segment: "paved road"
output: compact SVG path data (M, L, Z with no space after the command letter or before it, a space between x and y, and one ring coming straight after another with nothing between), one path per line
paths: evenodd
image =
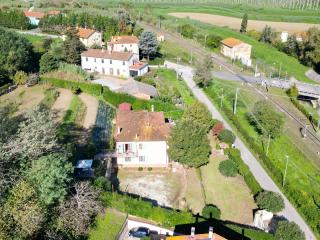
M242 140L237 137L235 143L235 145L241 152L242 157L244 161L249 167L256 179L265 190L273 191L279 193L283 198L285 203L285 207L283 211L278 214L282 215L289 220L297 223L301 228L305 232L307 240L314 240L316 239L314 235L308 226L293 206L284 195L278 187L269 176L264 169L250 151L245 145ZM224 126L229 129L232 129L228 123L222 116L209 99L202 90L197 87L193 80L193 72L191 67L179 65L169 62L165 62L166 66L177 71L182 74L182 77L195 96L200 102L204 103L212 114L213 117L223 122Z

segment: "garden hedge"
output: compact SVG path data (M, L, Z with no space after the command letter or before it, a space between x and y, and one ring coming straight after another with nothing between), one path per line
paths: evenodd
M74 91L78 89L86 93L96 96L102 96L105 101L116 107L120 104L124 102L131 103L134 110L140 110L145 109L151 111L153 105L155 111L163 111L166 117L170 117L174 119L179 119L182 115L183 111L172 104L159 101L151 100L145 100L136 98L127 94L121 93L117 93L112 91L107 87L103 87L99 84L94 84L87 82L81 82L66 80L44 77L42 77L41 80L42 82L50 84L56 87L62 88L66 88Z

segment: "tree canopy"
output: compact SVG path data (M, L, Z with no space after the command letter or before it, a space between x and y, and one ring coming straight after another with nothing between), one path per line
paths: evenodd
M249 113L249 117L251 122L261 134L268 136L269 135L273 138L277 137L281 134L284 122L283 116L275 110L273 106L265 100L262 100L255 103L253 109L251 113Z
M267 25L266 25L262 32L260 39L260 41L267 43L272 43L274 39L275 35L271 27Z
M206 129L209 129L211 123L212 117L211 113L209 111L206 106L198 101L195 101L195 102L186 108L182 117L182 120L190 120L202 126Z
M63 47L64 59L66 62L79 65L81 62L81 54L85 49L85 47L81 41L80 41L78 36L77 33L78 30L74 28L70 29L69 29L66 35L66 39L63 43Z
M246 33L247 31L248 17L247 13L246 12L243 16L241 24L240 32L242 33Z
M171 159L179 162L190 167L199 167L207 163L208 163L209 159L208 159L210 151L209 141L207 137L207 129L202 125L189 119L179 121L172 129L170 138L168 143L169 145L169 150L168 152Z
M194 74L193 79L198 86L201 87L208 87L213 77L212 75L213 63L210 55L207 55L201 63L197 64Z
M59 59L54 55L50 52L46 52L48 53L43 54L40 60L40 73L44 73L49 72L55 70L59 67Z
M221 212L219 208L215 205L211 204L207 204L202 210L202 216L207 219L212 219L212 218L216 219L220 219L221 217Z
M141 34L139 42L139 46L141 53L143 56L147 56L148 58L156 53L158 49L158 43L157 38L154 32L149 31L145 31L141 33Z
M278 222L277 227L275 234L275 238L281 240L306 240L305 235L300 228L295 222L288 222L287 220L283 220Z
M256 198L257 205L261 208L274 213L280 212L284 207L284 201L282 197L277 193L269 191L262 191L264 192L260 192Z

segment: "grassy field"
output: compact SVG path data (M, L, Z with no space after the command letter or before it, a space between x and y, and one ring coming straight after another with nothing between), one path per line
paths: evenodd
M97 216L94 226L90 229L88 239L91 240L116 239L117 236L121 228L124 223L126 218L125 214L112 209L106 209L106 214Z
M289 130L285 124L283 133L281 136L271 142L268 156L275 166L283 173L286 162L286 155L288 155L290 160L288 166L286 181L286 184L291 186L297 192L303 195L310 197L310 201L308 206L313 205L314 211L316 211L317 207L316 203L312 201L313 198L317 199L320 193L320 181L319 168L303 154L298 149L286 132ZM264 139L256 132L254 127L248 122L247 114L250 110L255 102L261 99L258 95L240 90L239 99L237 107L237 116L241 125L254 140L258 147L262 148L263 150L266 143L266 139ZM217 79L216 84L205 90L207 94L218 107L220 104L220 100L215 98L215 95L221 96L221 89L224 88L225 99L223 102L223 108L231 110L234 98L235 85L241 88L237 83L225 83L221 84ZM282 182L276 182L281 186ZM285 192L290 199L288 192ZM304 144L301 140L299 144ZM238 126L234 126L235 130ZM303 205L306 203L300 203Z
M211 156L209 164L205 165L200 168L202 178L202 182L206 198L206 203L209 204L209 203L214 204L218 206L222 213L221 218L225 220L228 220L243 224L252 224L253 220L252 216L253 210L257 207L254 202L253 197L251 194L249 189L241 176L239 175L236 177L224 177L219 171L219 163L227 157L223 156ZM211 146L215 148L215 140L211 137Z

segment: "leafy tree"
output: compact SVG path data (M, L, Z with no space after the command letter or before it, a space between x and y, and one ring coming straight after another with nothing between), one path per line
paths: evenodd
M85 49L85 47L79 39L77 32L78 30L74 29L69 29L69 30L66 34L66 39L63 43L63 47L64 57L65 61L72 64L77 64L78 66L81 62L81 54Z
M297 57L299 53L299 45L297 41L296 40L295 36L290 35L288 38L286 44L285 42L284 52L291 56Z
M198 86L201 87L208 87L212 79L212 75L213 63L210 55L207 55L201 64L200 62L196 67L195 73L194 74L193 79Z
M277 137L281 134L284 122L283 117L280 113L276 112L271 104L269 104L266 100L262 100L255 103L252 111L249 115L249 117L251 121L255 126L260 133L267 136L269 135L273 138Z
M48 38L44 39L44 40L42 44L42 46L46 52L47 51L50 49L51 45L53 42L52 38Z
M133 30L135 25L135 21L132 19L131 18L130 14L126 9L122 8L120 8L119 10L118 8L116 19L117 17L118 23L118 27L120 32L127 34L133 33L132 32Z
M207 163L210 151L209 141L206 134L208 129L189 119L187 120L183 120L177 123L177 125L173 127L169 141L169 155L171 159L179 162L190 167L199 167Z
M202 210L202 216L207 219L212 219L212 218L216 219L220 219L221 217L221 212L219 208L215 205L211 204L207 204Z
M287 220L283 220L278 222L277 227L275 234L275 238L281 240L305 240L305 234L295 222L288 222Z
M59 61L64 60L64 47L63 42L53 42L50 47L50 48L49 52L59 60Z
M58 212L59 210L59 216L57 220L57 229L70 235L74 237L79 237L83 236L87 234L93 217L102 211L102 206L99 200L99 191L92 187L89 182L77 182L73 187L71 191L71 197L67 200L59 205Z
M110 180L109 180L105 177L103 176L99 176L101 177L96 178L94 182L94 186L103 191L111 191L112 189L112 184Z
M142 33L144 30L143 28L139 27L135 27L133 33L135 36L140 37Z
M4 10L0 10L0 26L7 27L7 28L24 29L28 29L32 26L31 25L29 20L21 10L11 8L9 11Z
M267 43L272 43L274 39L275 35L270 26L266 25L262 32L260 39L260 41Z
M147 57L149 60L149 57L155 54L157 54L156 53L158 49L158 43L156 35L153 32L149 31L143 31L140 37L139 43L139 47L142 55Z
M196 33L196 30L192 25L188 24L183 24L180 29L181 29L181 35L187 38L193 39L191 38L193 38L195 33Z
M320 72L320 30L319 28L313 27L308 30L307 34L307 38L305 42L303 44L303 54L301 57L303 62L308 65L314 67L316 71Z
M212 115L204 104L199 102L200 101L195 101L194 103L187 107L182 117L182 120L190 120L197 124L201 125L202 126L206 129L209 129L210 124L212 119Z
M25 181L21 181L13 188L8 199L0 211L0 223L5 223L0 228L7 235L8 239L24 238L28 239L40 230L41 226L45 219L45 210L41 206L36 196L36 191L29 183Z
M220 45L221 40L222 42L222 38L219 36L211 34L210 33L207 37L206 42L206 46L212 49L218 48Z
M68 161L68 157L64 154L55 153L53 154L41 157L37 160L34 161L30 170L27 170L26 176L34 185L37 189L39 193L39 200L46 205L49 205L57 201L61 202L67 193L66 189L66 185L70 180L70 176L73 169L72 164Z
M28 78L27 74L23 71L17 71L14 76L13 79L15 83L15 84L20 85L22 85L26 83Z
M230 145L232 145L233 144L235 140L235 136L231 131L227 129L222 129L224 130L221 130L218 136L218 139L223 142L228 143Z
M219 170L222 175L228 177L235 177L237 175L238 171L237 166L235 162L231 160L223 160L225 161L221 161L219 165Z
M268 211L275 213L282 211L284 207L284 201L282 197L277 193L269 191L262 191L264 192L260 192L256 198L257 205L262 209L266 209Z
M33 160L38 158L43 154L52 152L58 147L56 136L56 129L52 119L52 115L47 109L36 107L26 113L24 121L20 123L18 132L14 138L10 139L10 141L4 144L0 150L0 158L11 159L16 159L16 158Z
M247 13L246 12L243 16L241 24L241 27L240 32L242 33L246 33L247 31L248 17Z
M293 98L297 98L299 94L298 90L295 84L291 87L291 88L287 90L288 95Z
M32 44L25 38L21 36L14 32L0 28L0 68L4 76L11 76L15 74L19 70L27 72L31 70L33 66L31 63L33 63L34 53Z
M40 73L44 73L52 71L58 69L59 65L59 59L54 56L54 55L49 52L43 54L40 60Z

